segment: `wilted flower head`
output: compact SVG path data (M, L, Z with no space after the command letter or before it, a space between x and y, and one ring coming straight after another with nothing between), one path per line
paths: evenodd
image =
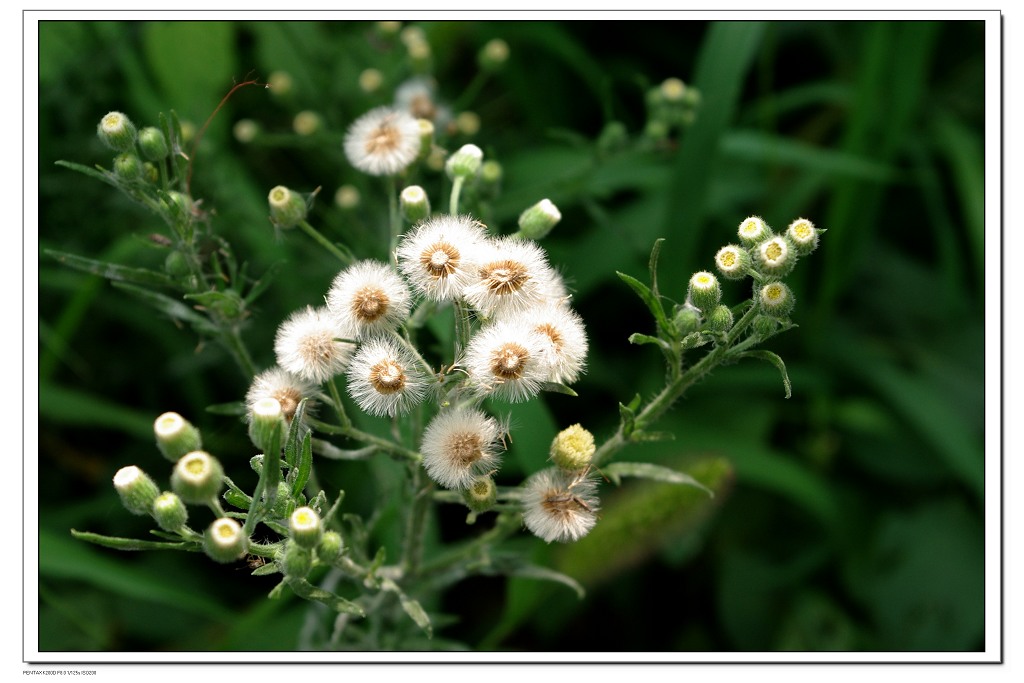
M415 118L407 112L385 107L378 107L365 114L353 123L346 134L344 142L345 154L354 167L370 175L379 176L395 175L410 165L418 156L421 148L419 124Z
M476 409L466 408L457 408L439 412L425 430L421 447L423 463L428 475L437 483L449 489L464 489L472 485L478 477L490 473L498 467L505 429L493 418Z
M354 343L339 340L351 336L339 328L334 319L326 309L315 309L308 306L289 316L277 331L274 347L278 362L281 367L307 381L319 384L344 371L354 349Z
M547 381L549 369L544 360L543 341L537 333L521 326L518 318L492 323L483 327L472 337L466 350L465 367L477 392L502 400L513 402L526 401L538 393L542 382Z
M366 260L356 263L341 271L336 277L327 295L327 306L340 328L350 330L356 339L363 339L375 334L395 329L409 314L411 302L407 285L390 266L381 262Z
M273 367L259 374L254 378L246 395L247 411L250 415L256 403L265 398L273 398L279 402L283 416L290 421L302 399L312 396L316 389L314 384L298 376L279 367Z
M413 287L429 299L437 301L447 301L461 296L463 289L473 282L476 277L480 250L486 239L484 226L469 216L440 215L429 219L404 235L397 248L398 266Z
M598 501L596 495L596 480L588 473L568 473L555 468L541 470L529 478L525 484L526 490L523 500L524 525L534 534L549 543L553 541L565 542L578 540L587 534L597 522Z
M363 343L352 360L347 374L349 394L364 411L377 416L393 416L407 412L409 408L422 400L426 391L426 381L413 356L388 338L376 338Z

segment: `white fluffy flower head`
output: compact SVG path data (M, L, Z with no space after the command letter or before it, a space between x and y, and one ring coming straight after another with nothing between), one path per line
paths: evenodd
M475 279L464 291L465 298L476 310L486 317L499 316L522 311L547 302L551 294L556 289L554 272L548 264L543 250L533 242L508 237L488 241L484 246Z
M393 416L407 412L410 407L421 402L425 395L427 383L414 358L392 340L385 338L374 338L362 344L351 362L347 376L348 392L360 407L368 413L378 416Z
M542 382L546 381L549 371L543 360L543 342L537 333L522 327L516 318L489 324L480 329L471 339L466 351L465 367L477 392L502 400L518 402L529 400L539 391Z
M250 386L246 396L247 412L251 415L256 404L263 399L270 398L277 400L281 407L281 411L286 420L291 420L299 404L303 398L312 396L316 388L314 384L302 378L279 367L273 367L257 375Z
M536 333L540 341L542 365L546 368L546 381L570 384L576 381L585 368L588 346L584 325L581 317L569 308L556 303L538 307L510 320L515 321L525 329Z
M461 490L470 487L479 477L495 471L499 465L503 437L506 430L493 418L476 409L466 408L457 408L440 412L426 428L421 446L424 467L432 480L449 489Z
M364 114L351 125L344 139L344 152L354 167L370 175L379 176L390 176L399 173L415 161L421 149L420 128L415 118L407 112L385 107L379 107Z
M336 340L349 336L339 330L333 318L326 309L307 307L295 312L279 327L275 340L275 351L280 367L312 383L319 384L343 372L355 347L352 343Z
M481 246L485 243L486 237L483 225L468 216L439 215L423 222L403 237L397 248L397 256L399 267L413 287L429 299L437 301L447 301L461 296L462 292L476 277Z
M596 480L589 472L577 473L567 473L554 468L539 471L525 482L526 491L523 500L523 522L531 532L548 543L554 541L565 542L578 540L591 531L597 520L598 502L596 494Z
M327 296L327 306L341 330L350 330L356 339L364 339L370 336L395 329L408 316L411 304L409 291L405 283L391 267L381 262L365 260L357 262L340 272L332 284Z

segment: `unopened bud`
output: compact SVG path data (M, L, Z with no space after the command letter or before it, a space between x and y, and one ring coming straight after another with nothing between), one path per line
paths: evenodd
M144 175L144 170L142 162L138 156L131 152L128 152L117 155L114 159L113 167L116 175L122 180L131 182L142 179Z
M169 153L169 149L166 138L160 129L153 127L147 127L139 131L138 138L139 147L144 157L150 161L160 161L166 158Z
M795 299L789 287L784 282L771 282L759 288L758 303L761 311L766 315L778 318L786 317L792 310L795 304Z
M754 251L754 258L756 267L762 274L774 277L782 277L792 271L797 259L796 251L787 238L776 236L759 244Z
M451 178L463 177L461 178L475 177L479 171L482 163L483 153L479 147L473 144L466 144L448 158L445 167L447 174Z
M762 218L756 216L752 216L745 219L740 225L737 232L743 246L751 247L769 238L773 235L772 231Z
M730 244L723 247L716 253L715 260L716 267L720 274L727 279L734 280L743 278L750 264L750 257L749 252L739 246Z
M494 72L499 70L508 60L510 51L507 43L501 39L492 39L482 47L478 56L478 62L481 69L487 72Z
M275 440L280 444L280 437L284 424L284 418L280 403L276 398L267 397L256 401L253 405L249 425L249 437L253 444L261 450L268 451Z
M149 514L153 504L160 492L154 481L144 472L136 466L126 466L117 471L113 479L113 484L121 499L123 506L131 513L137 515Z
M419 222L430 216L430 204L426 193L421 186L413 185L403 189L400 195L400 206L403 215L409 223L414 224Z
M417 122L419 126L420 134L420 151L418 157L420 159L424 159L428 157L434 148L435 126L431 120L423 118L418 118Z
M474 512L479 513L487 511L495 504L497 496L496 486L490 476L483 476L474 480L472 484L462 491L463 500L468 507Z
M219 461L204 451L196 451L187 454L180 459L174 468L171 479L172 488L186 503L204 504L209 502L218 495L223 485L224 474L223 469Z
M164 492L155 499L152 506L152 516L162 530L173 533L185 527L188 517L187 510L181 498L172 492Z
M157 446L163 456L170 461L177 463L185 454L202 449L201 433L189 422L176 412L166 412L158 417L154 423L154 430ZM176 255L180 252L171 252Z
M548 199L544 199L520 213L518 223L519 229L523 236L529 239L538 240L546 236L561 219L561 214L556 206Z
M721 299L721 287L714 275L706 271L701 271L694 274L689 281L688 292L688 300L704 313L708 313L718 305Z
M550 458L561 469L572 471L579 471L584 469L589 465L596 450L596 446L593 435L579 424L575 424L558 433L552 442L550 449Z
M321 126L321 120L319 115L315 111L300 111L293 119L293 129L295 133L301 136L307 136L311 135L319 130Z
M306 576L312 568L313 560L311 549L302 546L292 540L288 540L285 544L284 548L279 557L279 563L284 574L290 578L302 578Z
M481 125L481 121L479 115L471 111L465 111L458 114L455 120L456 127L459 133L468 137L472 137L479 132Z
M721 304L714 308L707 317L707 326L711 331L718 332L728 332L732 327L734 323L734 317L732 312L728 306Z
M369 94L377 91L381 86L383 82L383 76L379 70L372 68L364 69L359 75L358 80L358 85L363 92Z
M289 526L290 538L297 544L309 549L315 548L322 537L323 531L320 516L310 507L304 506L294 510L289 519Z
M673 321L674 326L680 336L685 336L695 331L699 328L701 321L701 313L696 307L689 303L685 303L676 309Z
M120 112L112 111L103 117L97 127L97 135L106 146L115 151L124 152L133 150L136 141L137 133L135 126L126 115Z
M340 208L344 210L350 210L356 208L360 202L360 195L359 191L355 186L346 184L339 187L335 194L335 204Z
M799 218L791 223L786 232L786 236L790 241L800 255L806 255L811 253L817 248L819 239L819 231L810 220Z
M343 541L341 535L335 531L325 531L316 548L316 555L320 561L329 564L335 561L341 554L343 547Z
M240 559L246 552L248 548L248 540L243 534L242 528L236 520L229 518L220 518L213 522L204 535L203 547L206 554L212 559L221 563L228 563Z
M284 229L293 227L305 220L307 213L306 201L297 193L284 186L276 186L269 192L268 199L271 220L275 226Z

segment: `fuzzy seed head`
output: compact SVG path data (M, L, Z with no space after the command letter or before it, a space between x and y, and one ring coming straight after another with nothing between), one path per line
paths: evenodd
M440 215L428 219L403 236L397 248L397 257L399 268L414 288L428 299L436 301L448 301L461 296L463 290L475 280L481 249L487 239L482 225L469 216L456 216Z
M475 409L467 408L457 408L442 411L432 420L425 430L421 447L424 467L431 479L448 489L462 490L470 486L481 476L497 469L502 449L502 439L506 430L494 419Z
M247 412L251 415L255 412L256 405L266 399L273 399L279 404L282 416L290 422L303 398L312 396L316 388L314 384L302 379L298 376L279 367L275 367L261 373L255 377L246 395ZM306 402L308 411L310 402Z
M519 326L517 318L495 322L482 328L472 337L466 351L465 366L478 393L513 402L525 401L533 397L550 374L550 369L544 362L544 342L536 332Z
M370 336L394 330L409 314L411 306L411 296L405 283L389 265L371 260L357 262L340 272L335 279L327 296L327 306L340 329L351 330L356 339L364 339Z
M407 112L385 107L379 107L365 114L354 122L349 128L344 141L344 151L350 163L359 170L373 176L392 176L402 171L415 161L421 149L419 125L414 117Z
M308 307L295 312L279 327L275 340L275 351L279 366L304 380L318 385L344 371L347 366L354 347L352 343L336 340L354 336L346 331L326 309L315 309Z
M525 482L526 491L523 500L524 523L531 532L548 543L575 541L589 533L597 521L598 503L596 495L596 482L591 475L583 473L567 473L555 468L539 471Z
M377 337L363 343L353 358L347 374L348 392L360 407L371 415L384 416L393 416L407 412L411 407L421 402L426 395L427 381L411 354L389 338Z

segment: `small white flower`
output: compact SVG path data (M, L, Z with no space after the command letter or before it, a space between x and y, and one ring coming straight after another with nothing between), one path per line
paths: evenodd
M502 438L506 430L494 419L475 409L467 408L456 408L438 413L425 430L421 447L424 467L432 480L449 489L463 490L472 485L476 479L497 469L500 459Z
M339 328L334 319L326 309L315 309L308 306L289 316L277 331L274 347L278 362L281 367L305 380L318 385L344 371L354 349L354 344L337 340L351 337Z
M547 380L549 370L544 360L544 342L536 332L523 327L517 318L492 323L481 328L471 339L466 350L465 367L477 392L511 402L519 402L528 400L538 393L541 383Z
M405 169L418 157L421 148L420 129L416 119L408 113L387 107L379 107L364 114L350 126L344 140L344 151L351 164L359 170L373 176L392 176Z
M585 367L588 345L584 325L579 315L567 307L549 304L529 311L518 318L509 318L510 324L518 324L510 321L518 320L525 329L536 332L541 341L542 363L547 372L546 381L570 384L576 381Z
M361 344L349 367L347 385L349 393L363 411L376 416L393 416L404 412L422 400L426 392L426 381L415 360L409 353L388 338L375 338Z
M395 329L409 314L411 304L409 291L405 283L391 267L381 262L365 260L356 263L341 271L336 277L327 295L327 306L340 328L351 330L356 339L364 339L370 336Z
M313 395L316 390L316 385L300 377L279 367L273 367L259 374L254 378L246 395L247 413L251 415L256 404L263 399L270 398L277 400L280 405L283 416L290 421L302 399ZM311 403L307 402L307 411Z
M475 280L478 266L479 252L486 239L483 225L468 216L440 215L429 219L404 235L397 248L397 258L400 269L414 288L429 299L436 301L448 301L461 296L463 289Z
M557 290L554 271L548 264L543 250L533 242L508 237L488 241L484 246L475 279L464 291L464 296L471 306L487 318L523 311L546 302Z
M525 482L526 491L523 500L523 521L527 528L534 534L548 543L554 541L565 542L578 540L588 533L597 522L598 500L596 494L596 480L587 472L577 474L564 472L554 468L539 471Z

